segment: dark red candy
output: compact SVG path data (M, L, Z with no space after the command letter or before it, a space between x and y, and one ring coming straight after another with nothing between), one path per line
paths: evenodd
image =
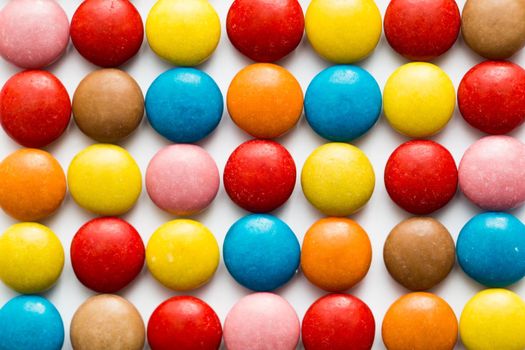
M5 84L0 93L0 122L3 128L10 137L23 146L35 148L40 148L49 144L62 135L69 123L71 115L71 101L65 88L55 76L46 71L32 70L21 72L10 78Z
M458 174L455 162L449 151L438 143L427 140L414 140L402 144L391 155L386 165L384 176L385 186L392 200L402 208L411 213L419 215L432 213L446 205L456 193L458 180Z
M87 287L99 293L115 293L129 284L140 272L144 264L145 250L142 240L135 228L122 219L109 217L92 219L80 228L72 240L70 253L72 265L77 278Z
M213 350L218 349L221 343L222 335L222 329L220 321L213 309L203 301L197 298L190 296L177 296L169 299L162 303L155 309L148 322L147 333L148 342L152 350Z
M286 56L298 46L302 38L304 30L304 17L301 6L297 0L235 0L228 13L226 26L228 35L233 45L242 53L253 60L259 62L274 62Z
M72 19L70 32L73 44L82 56L96 65L104 67L113 67L120 66L136 54L140 48L143 40L144 32L141 16L130 0L86 0L79 6Z
M358 298L347 294L329 294L319 299L310 306L304 317L302 325L302 338L305 350L367 350L371 349L374 341L375 331L375 323L373 315L368 306Z
M506 134L522 124L525 119L525 70L516 64L504 61L486 61L475 66L465 74L459 86L458 93L458 105L463 118L472 126L484 132L491 134Z

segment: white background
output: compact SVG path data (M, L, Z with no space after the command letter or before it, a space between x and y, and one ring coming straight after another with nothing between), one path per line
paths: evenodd
M384 240L394 225L410 215L397 207L389 198L383 185L383 170L389 156L396 146L408 140L390 128L382 116L377 125L367 134L355 142L370 158L376 173L376 189L368 205L360 212L352 216L369 234L373 247L373 261L367 277L349 292L361 298L372 308L376 321L376 336L374 349L384 349L380 333L382 318L390 304L407 291L391 279L384 266L382 252ZM57 285L43 295L54 303L62 315L66 329L65 348L71 348L68 335L69 324L74 312L83 301L94 293L84 287L75 277L69 259L70 242L77 229L94 216L79 208L68 195L57 214L43 222L59 236L66 253L65 267ZM288 202L274 213L292 228L301 242L305 232L322 215L309 205L302 193L299 180L300 171L307 156L317 147L326 142L314 133L303 118L297 127L278 140L293 154L298 170L298 180L294 193ZM225 30L225 19L231 1L210 0L220 15L223 30L220 45L211 59L199 67L214 78L225 96L230 81L239 70L252 62L237 52L228 40ZM228 273L221 259L217 273L210 283L190 293L208 302L223 322L227 313L237 300L251 292L237 284ZM119 294L128 299L139 309L146 324L156 305L178 293L164 288L144 269L139 277ZM222 121L216 131L200 144L214 157L221 172L228 157L235 148L250 137L234 125L225 110ZM220 193L209 209L193 218L202 222L215 234L220 246L229 227L239 218L247 214L231 202L221 185ZM291 71L300 82L304 91L313 77L331 64L318 57L309 45L305 37L296 51L278 63ZM448 278L432 291L447 300L455 311L458 319L463 306L482 286L469 279L457 265ZM134 209L124 216L141 234L145 243L158 226L175 218L154 206L144 189ZM160 148L169 144L150 127L145 119L137 131L121 145L127 149L137 161L143 174L149 161ZM433 138L449 149L458 164L467 146L484 135L466 124L456 109L454 117L445 129ZM144 93L155 78L171 66L156 56L145 41L136 57L122 67L138 81ZM98 68L82 58L70 43L66 55L48 69L62 81L72 96L77 85L85 75ZM463 75L482 58L471 52L460 37L451 50L434 62L447 72L457 88ZM371 72L382 88L389 75L399 66L407 62L390 48L383 35L373 55L358 64ZM311 285L300 272L287 285L276 291L293 305L301 319L309 306L325 292ZM58 159L65 171L76 153L94 142L86 136L72 123L61 138L46 149ZM446 207L433 215L447 227L456 240L459 231L468 219L480 211L459 193ZM0 131L0 159L20 147ZM20 69L0 59L0 85ZM59 0L70 20L81 0ZM141 13L144 22L154 0L137 0L133 2ZM0 284L0 306L17 294ZM0 212L0 231L4 230L16 221ZM520 282L510 288L525 297L525 284ZM525 64L525 51L512 57L514 62ZM384 14L388 0L377 0L380 11ZM525 136L525 128L511 134L521 139ZM525 212L523 208L512 212L523 220ZM305 12L309 0L300 0ZM458 0L458 6L462 8L465 0ZM0 0L2 6L7 0Z

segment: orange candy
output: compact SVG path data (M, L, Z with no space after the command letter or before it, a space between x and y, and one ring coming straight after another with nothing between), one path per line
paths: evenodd
M457 342L458 324L457 319L453 311L446 301L434 294L421 292L417 292L404 295L391 305L384 318L382 328L382 335L384 344L388 350L453 350Z
M372 252L370 240L366 232L355 221L345 218L324 218L313 224L307 232L304 238L301 257L301 268L308 280L315 285L327 291L333 292L344 291L352 287L364 278L370 268Z
M37 221L46 218L55 212L63 201L66 191L66 179L63 171L57 160L50 154L44 151L36 149L22 149L14 152L5 158L0 165L0 207L10 216L21 221Z
M249 134L257 138L269 139L279 137L295 126L301 115L303 107L303 93L301 87L292 74L282 67L272 64L258 63L247 66L236 75L230 85L227 96L227 107L232 120L242 129Z

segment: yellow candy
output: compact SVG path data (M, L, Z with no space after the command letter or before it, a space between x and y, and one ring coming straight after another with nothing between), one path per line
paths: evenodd
M221 33L220 19L211 4L206 0L159 0L150 10L146 23L146 34L150 46L157 55L175 65L182 66L195 66L209 58L218 45Z
M76 155L69 166L67 178L70 192L73 198L78 205L96 214L111 216L123 214L131 209L137 200L141 192L142 184L140 169L129 153L124 149L115 145L103 144L97 144L88 147Z
M357 147L343 143L328 143L316 149L308 158L303 166L301 178L303 192L310 203L320 211L329 216L347 216L358 210L368 202L374 190L375 184L375 177L373 168L366 155Z
M448 122L452 116L455 106L455 90L451 80L438 66L429 63L416 62L406 64L398 68L389 78L384 89L384 113L391 126L399 132L410 137L421 138L430 136L440 131Z
M382 22L379 10L373 0L312 0L307 10L305 18L305 27L307 36L313 48L319 55L328 60L337 63L351 63L359 61L370 55L377 45L381 36Z
M461 315L460 322L460 333L462 341L467 349L472 350L521 350L525 349L525 302L516 294L510 291L503 289L487 289L476 294L465 306Z
M184 291L197 288L208 282L216 271L219 261L219 248L216 240L212 233L203 225L196 221L183 219L167 222L156 230L149 240L146 251L146 259L148 268L154 277L165 286L174 290Z
M56 281L59 277L62 271L64 263L64 252L60 241L54 233L47 227L36 223L20 223L12 226L7 229L0 238L0 278L3 282L14 290L20 293L27 294L40 293L50 288Z

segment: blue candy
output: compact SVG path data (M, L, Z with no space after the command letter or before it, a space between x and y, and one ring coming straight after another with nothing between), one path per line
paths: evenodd
M462 229L457 239L457 255L460 266L471 278L484 285L491 287L504 287L516 282L525 276L525 225L513 215L497 212L490 212L474 216Z
M47 299L37 296L18 296L6 303L0 311L0 350L57 350L61 349L64 341L64 326L60 315L56 308Z
M229 230L226 236L223 247L224 260L228 270L235 280L246 288L256 291L271 291L285 284L296 274L300 261L300 246L297 238L288 225L281 220L271 215L261 214L255 214L246 216L237 221Z
M361 136L374 126L380 116L382 105L382 98L380 88L372 75L365 70L356 66L346 65L341 65L328 68L319 73L311 82L305 94L305 114L308 122L314 131L324 138L331 141L348 142Z
M148 119L153 128L161 135L173 142L182 143L191 143L199 141L209 135L217 126L221 119L223 111L223 97L219 88L213 79L205 73L199 70L191 68L175 68L162 73L152 84L149 88L146 96L145 105Z

